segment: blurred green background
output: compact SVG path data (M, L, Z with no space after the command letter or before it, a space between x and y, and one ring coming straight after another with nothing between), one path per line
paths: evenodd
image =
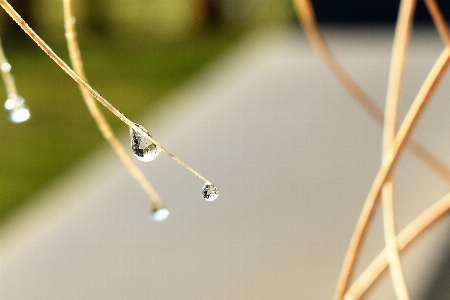
M268 23L293 23L294 15L290 0L257 0L245 1L235 0L221 1L207 0L82 0L73 1L81 49L87 75L92 86L114 105L132 119L151 108L157 112L163 96L210 63L221 56L249 30ZM11 124L6 117L6 111L0 121L0 223L12 212L26 203L33 195L71 167L96 148L105 144L82 100L77 85L27 37L3 10L0 16L1 33L6 55L11 64L19 93L26 99L31 111L31 120L22 124ZM68 59L63 30L62 0L10 0L11 4L43 39L68 63ZM123 129L123 124L104 110L114 129ZM6 101L6 94L2 85L3 94Z

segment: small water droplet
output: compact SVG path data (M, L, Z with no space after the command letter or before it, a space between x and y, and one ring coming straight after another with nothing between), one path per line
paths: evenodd
M218 191L214 184L210 183L205 183L203 187L202 188L202 194L203 198L207 201L214 201L218 196Z
M6 73L10 72L12 67L11 66L8 62L3 62L5 63L1 64L0 68L2 72Z
M142 161L147 162L154 160L158 156L160 152L160 148L155 144L151 141L145 137L143 137L137 132L132 128L130 126L130 133L131 147L133 152L138 159ZM149 133L143 127L138 124L135 124L142 129L147 133Z
M164 207L158 209L152 208L150 214L151 212L151 218L153 221L160 222L166 220L169 215L170 214L168 209Z
M5 103L5 107L7 110L8 116L11 122L16 123L21 123L28 120L30 117L30 112L28 107L25 103L25 101L20 95L14 94L9 94L7 99Z
M13 110L16 105L16 100L12 98L8 98L5 103L5 108L8 110Z

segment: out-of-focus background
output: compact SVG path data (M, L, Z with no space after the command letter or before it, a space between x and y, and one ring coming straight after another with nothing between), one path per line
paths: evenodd
M122 111L132 118L149 110L156 112L161 104L161 96L172 90L191 76L222 55L248 31L260 24L293 21L293 14L289 1L269 1L248 3L239 1L195 1L74 1L80 44L87 74L93 86ZM34 193L82 159L85 155L104 142L89 115L80 97L77 85L48 58L3 11L1 15L1 33L7 57L13 67L12 71L20 94L25 98L33 113L30 121L19 126L11 125L4 117L0 121L1 151L0 170L9 170L0 174L0 219L20 205ZM29 1L11 1L11 3L29 24L64 60L68 61L63 28L62 3L58 0ZM116 118L110 118L114 128L122 128Z
M165 156L143 167L172 212L168 220L158 225L145 218L146 198L109 150L81 100L77 85L47 57L3 12L0 16L2 39L19 92L31 107L31 120L17 126L0 117L0 299L146 299L156 297L167 299L322 299L331 297L346 247L363 201L380 162L381 133L334 80L315 55L301 31L290 1L262 0L243 1L237 0L149 0L74 1L80 44L88 78L94 88L130 118L141 123L172 151L218 185L220 196L216 202L205 204L199 195L201 182ZM382 107L385 94L388 68L398 1L313 1L318 18L332 47L342 61ZM412 157L407 155L398 168L403 170L399 184L399 229L449 189ZM422 2L418 3L405 87L403 115L443 46ZM415 297L429 298L429 290L436 291L436 266L443 265L447 230L444 223L407 258L407 278ZM61 0L18 0L10 2L31 26L64 60L68 60L64 37ZM448 147L444 137L447 116L445 80L417 135L445 161ZM378 215L366 251L362 258L366 264L383 246ZM391 299L393 294L388 277L372 299ZM109 120L127 145L126 128L105 110ZM450 2L439 3L445 17L450 17Z
M213 61L218 59L247 33L257 28L268 26L296 26L297 22L291 1L257 0L248 1L222 0L157 1L84 0L73 1L85 67L92 85L116 106L132 118L150 109L155 112L160 107L162 96ZM31 195L103 142L80 99L77 86L37 47L4 12L0 16L1 32L6 53L11 63L19 92L31 104L32 120L20 126L10 125L6 119L1 119L0 133L2 138L0 149L5 159L0 159L0 170L9 170L0 174L2 190L0 197L0 219L20 205ZM317 17L325 27L348 25L391 26L396 21L398 1L378 1L372 4L349 0L337 4L319 0L314 2ZM10 2L26 21L64 59L68 61L63 29L62 5L60 0L21 0ZM419 2L415 17L416 24L431 24L429 15L423 3ZM450 3L438 3L445 17L450 15ZM121 126L116 118L110 118L114 128ZM27 147L18 146L22 140L27 141ZM55 135L60 142L53 143Z

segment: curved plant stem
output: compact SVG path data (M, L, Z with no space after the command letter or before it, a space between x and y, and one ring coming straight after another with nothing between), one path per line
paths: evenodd
M450 212L450 193L449 193L435 203L422 213L403 230L401 232L396 238L397 248L400 252L405 251L422 234L434 224L442 218L445 214ZM385 248L372 262L366 269L357 279L349 289L347 294L352 300L356 300L365 295L374 284L387 269L388 265L388 260L387 249Z
M435 1L436 0L424 0L425 3L433 20L438 31L442 39L446 45L450 45L450 33L448 29L447 25Z
M306 33L312 44L331 72L363 108L380 126L383 122L383 114L382 112L349 74L345 70L339 63L329 48L319 30L316 24L313 8L309 0L294 0L295 6ZM409 149L429 167L449 183L450 183L450 171L448 167L418 142L412 140L409 144ZM336 294L336 299L342 299L350 276L353 270L353 262L349 262L349 258L347 256L342 275L347 274L341 277ZM365 229L356 234L360 230L356 229L354 237L359 235L362 239ZM352 240L352 245L359 249L359 241ZM357 249L352 249L355 250L353 258L356 258ZM371 213L371 207L370 212L366 217L370 217ZM365 227L367 224L361 227Z
M28 25L6 0L0 0L0 4L3 8L11 17L51 59L59 66L84 89L92 96L115 115L123 122L127 125L132 128L142 136L150 140L173 159L182 165L188 170L201 179L208 183L212 183L176 156L169 151L154 138L144 130L126 117L125 115L118 110L97 92L76 73L60 58L52 50Z
M306 34L311 43L330 71L339 82L362 108L368 114L380 125L383 125L384 116L382 111L342 66L338 61L330 49L317 26L314 11L310 0L293 0L295 5L296 11L302 24ZM450 168L442 161L417 141L412 138L408 144L409 150L439 176L450 185Z
M448 184L450 184L450 170L442 160L437 157L421 144L422 143L416 142L412 137L407 145L409 150L415 155L420 158L422 162L423 162L432 170L439 176L443 179L447 181Z
M7 72L1 71L2 77L6 91L7 95L12 94L17 94L17 89L14 81L14 77L12 75L9 71ZM0 66L6 63L8 63L7 59L4 53L3 47L0 38Z
M330 71L339 82L353 97L363 108L367 113L381 125L383 122L383 113L351 76L342 66L335 57L326 42L317 26L314 10L310 0L294 0L295 8L305 32L309 40L318 54Z
M408 43L410 35L413 15L415 8L416 0L402 0L400 6L397 22L393 46L388 84L383 132L383 158L387 153L396 134L398 109L400 104L401 90L406 58ZM392 282L397 299L409 299L409 295L405 281L396 242L395 209L394 182L393 171L387 177L382 188L382 198L384 237L388 256Z
M401 252L407 249L417 237L429 228L450 210L450 193L435 203L412 222L400 233L396 239L397 249ZM357 300L366 294L387 268L389 260L386 247L357 279L348 291L347 295L352 299ZM450 45L450 33L437 5L434 0L425 0L425 2L441 37L446 44Z
M384 182L389 175L400 156L411 134L432 94L443 76L449 65L450 59L450 47L446 47L438 59L425 80L417 95L396 135L390 148L385 157L368 195L359 218L348 249L341 272L336 291L335 300L343 298L354 270L355 262L359 254L361 243L367 230L367 226L370 221L373 214L373 209L379 197L382 186Z
M151 208L158 209L163 206L160 197L154 188L132 160L124 148L120 143L101 111L99 109L93 97L84 89L80 85L80 91L85 103L103 136L107 140L114 151L131 174L136 180L151 199ZM86 76L84 70L77 38L75 23L75 19L73 13L71 0L63 0L64 16L65 34L71 61L74 69L81 78L87 82Z

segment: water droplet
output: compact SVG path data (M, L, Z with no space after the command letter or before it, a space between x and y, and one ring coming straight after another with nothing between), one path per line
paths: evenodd
M10 72L12 67L11 66L8 62L3 62L5 63L1 64L0 68L2 72L6 73Z
M153 221L160 222L166 220L169 215L170 214L168 209L164 207L158 209L152 208L151 211L151 218Z
M203 198L207 201L214 201L218 196L218 191L214 184L210 183L205 183L203 187L202 188L202 194Z
M30 113L29 109L25 103L25 101L20 95L14 94L9 94L7 99L5 103L5 107L7 110L8 116L11 122L16 123L21 123L28 120L30 117Z
M142 161L147 162L154 160L158 156L160 152L160 148L155 144L151 141L145 137L143 137L137 132L132 128L130 128L130 133L131 147L133 152L138 159ZM147 133L149 133L143 127L138 124L135 124L142 129Z
M5 103L5 107L7 110L11 110L15 108L16 104L16 100L12 98L8 98Z
M27 121L30 117L30 113L28 108L27 108L24 107L19 109L10 111L8 112L9 114L9 119L14 123L21 123Z

